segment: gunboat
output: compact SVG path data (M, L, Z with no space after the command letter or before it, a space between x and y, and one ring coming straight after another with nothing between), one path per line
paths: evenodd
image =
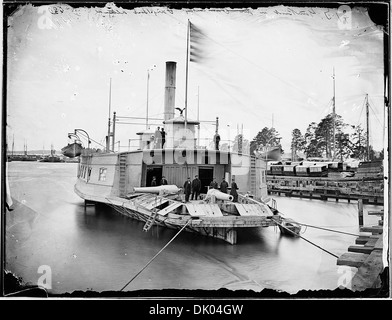
M199 121L188 119L181 114L175 116L176 62L168 61L166 65L164 116L163 124L167 135L164 146L155 145L152 137L154 133L149 129L139 132L139 146L137 150L122 152L113 152L109 147L112 133L107 136L107 150L96 152L90 149L83 149L78 167L77 180L74 190L85 202L103 203L112 207L121 214L144 222L143 230L147 231L154 225L176 229L180 229L223 240L231 244L237 244L237 230L245 228L274 227L278 212L272 202L268 197L266 179L266 161L239 148L236 152L225 150L219 150L219 145L211 149L196 145L195 131ZM188 177L192 178L199 176L202 188L199 198L186 202L183 186ZM219 183L224 178L229 184L233 177L238 187L238 199L235 203L232 195L208 187L214 177ZM166 177L169 184L152 186L151 181L154 175L159 182L162 176ZM218 134L218 117L216 123L216 134Z

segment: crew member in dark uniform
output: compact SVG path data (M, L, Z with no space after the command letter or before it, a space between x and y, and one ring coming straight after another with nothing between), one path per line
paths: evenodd
M162 139L161 137L162 144L162 148L164 148L166 137L166 131L165 133L163 126L161 129L161 135Z
M219 150L220 136L218 133L216 133L213 138L215 146L215 150Z
M154 175L151 183L151 186L157 186L156 178Z
M225 178L223 178L221 183L220 186L220 191L223 193L227 193L228 188L228 184L226 180L225 182Z
M236 183L234 178L232 178L231 188L230 195L234 196L233 197L233 202L238 202L238 192L237 194L238 187Z
M191 193L191 188L192 190L191 186L192 184L189 176L187 180L184 184L185 201L185 202L189 202L189 198Z
M210 189L218 189L219 187L217 181L216 183L216 178L214 178L212 182L211 182L209 186L210 186Z
M199 196L201 188L201 182L197 175L195 175L195 179L192 182L192 195L191 200L194 200L194 196L196 201L197 200Z
M163 185L167 185L168 183L167 178L166 180L165 176L162 176L162 178L160 184Z

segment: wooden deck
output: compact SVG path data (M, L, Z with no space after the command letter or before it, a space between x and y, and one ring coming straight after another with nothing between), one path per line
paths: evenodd
M351 290L356 291L362 291L369 288L376 288L381 285L380 276L383 270L382 254L383 252L383 226L365 226L360 228L360 232L367 232L373 235L361 235L355 240L356 245L349 246L348 251L338 258L337 265L343 265L358 268L358 270L352 279L351 284ZM373 211L368 214L379 215L382 217L384 211Z

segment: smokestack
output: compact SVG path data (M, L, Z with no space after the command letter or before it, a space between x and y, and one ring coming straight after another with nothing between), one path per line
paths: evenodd
M166 62L166 75L165 90L164 119L165 121L174 118L175 93L176 77L176 62L171 61L167 61L169 62Z

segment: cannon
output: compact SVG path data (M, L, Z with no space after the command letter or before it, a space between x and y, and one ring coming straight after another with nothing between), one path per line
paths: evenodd
M215 189L212 189L208 190L205 200L206 200L212 197L213 195L216 199L220 200L224 200L233 201L233 196L219 191L220 190Z
M161 185L163 186L144 187L134 187L134 192L141 193L145 193L164 194L174 194L178 193L181 189L180 189L175 185Z

